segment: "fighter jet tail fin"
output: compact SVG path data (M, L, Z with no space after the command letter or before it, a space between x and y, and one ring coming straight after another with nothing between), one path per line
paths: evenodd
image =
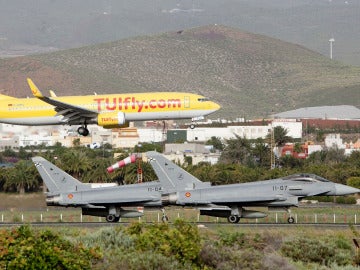
M85 186L85 185L53 164L48 161L42 157L37 156L32 158L32 160L41 177L46 185L50 193L58 193L75 191Z
M162 185L165 190L171 192L181 190L188 190L206 186L210 186L210 183L201 181L180 167L176 165L171 161L166 158L160 153L151 151L152 152L147 152L147 157L157 176Z

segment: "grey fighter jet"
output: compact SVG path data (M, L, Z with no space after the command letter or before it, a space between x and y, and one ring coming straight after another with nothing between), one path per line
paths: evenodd
M136 210L129 210L122 208L128 206L138 206L161 207L162 205L160 192L162 188L159 182L152 182L137 184L94 188L89 184L82 183L65 172L42 157L34 157L32 160L41 176L49 191L47 194L46 203L51 206L76 207L81 207L83 215L99 216L106 217L107 222L115 222L119 221L120 217L125 217L130 218L142 216L144 213Z
M310 196L327 195L335 196L352 194L360 192L360 190L355 188L340 184L334 183L328 180L313 174L296 174L276 179L246 183L225 185L212 186L207 182L202 182L157 152L147 152L147 156L162 186L162 198L163 204L199 207L200 214L204 215L227 218L230 223L235 223L239 222L240 218L261 218L267 216L263 212L247 210L243 207L260 206L264 206L271 210L277 211L284 210L289 212L289 208L293 206L298 206L299 199ZM288 222L293 224L294 218L290 215Z
M238 184L213 186L208 182L202 182L157 152L147 152L146 155L157 176L159 181L128 185L92 188L89 184L82 183L48 161L41 157L34 157L33 161L49 191L46 198L47 205L70 207L81 207L83 215L102 216L109 222L116 222L122 217L138 217L144 214L136 210L130 210L122 208L128 206L139 206L161 208L168 205L199 207L200 214L227 218L230 223L237 223L242 218L261 218L267 216L263 212L247 210L243 207L258 206L266 206L271 210L287 210L292 206L297 206L300 199L307 196L326 195L346 195L360 192L358 189L334 183L313 174L299 174L270 180ZM290 216L288 222L293 223L294 219ZM167 220L164 210L163 221Z

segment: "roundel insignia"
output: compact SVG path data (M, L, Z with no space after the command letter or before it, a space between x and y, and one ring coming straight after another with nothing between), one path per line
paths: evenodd
M191 193L190 192L186 192L185 195L185 197L189 198L190 196L191 198Z
M74 197L73 194L68 194L67 198L68 197L70 199L72 199Z

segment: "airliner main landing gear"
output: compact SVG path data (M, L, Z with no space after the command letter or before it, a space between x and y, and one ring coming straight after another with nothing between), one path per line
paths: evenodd
M77 129L77 131L80 135L84 136L88 136L89 134L89 130L87 129L87 125L85 122L85 124Z

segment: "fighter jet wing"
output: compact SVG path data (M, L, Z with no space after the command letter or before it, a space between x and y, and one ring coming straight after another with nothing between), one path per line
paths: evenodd
M54 97L45 97L29 77L27 80L31 90L34 96L39 99L55 107L55 111L57 112L56 116L62 115L64 117L62 121L65 122L71 122L81 118L92 118L97 116L98 114L96 111L88 110L84 108L67 103L58 100L53 98Z

